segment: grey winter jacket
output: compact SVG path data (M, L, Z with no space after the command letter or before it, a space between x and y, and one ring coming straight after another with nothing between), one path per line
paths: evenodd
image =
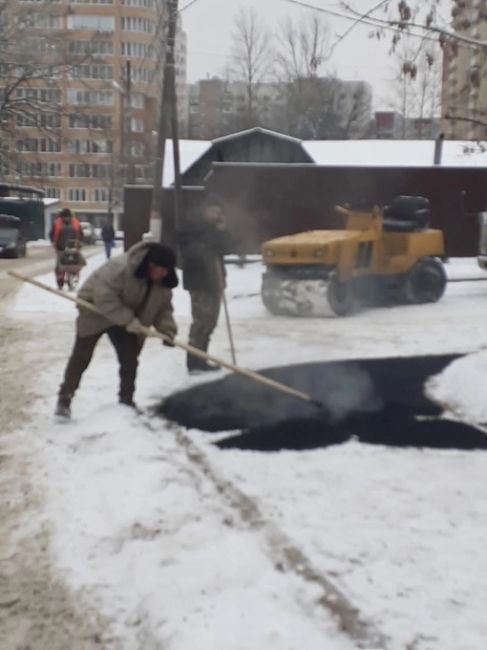
M149 327L153 325L159 332L174 336L178 330L173 318L172 299L172 291L161 284L153 283L150 287L145 279L136 277L136 272L143 260L151 243L141 242L130 248L128 252L111 259L91 274L78 292L78 297L95 305L105 317L80 308L77 324L77 334L81 337L89 336L100 332L114 325L125 326L136 316L143 325Z
M228 252L230 248L229 238L227 232L218 230L214 225L205 222L201 210L194 210L189 212L178 234L178 238L183 262L183 287L189 291L200 291L220 295L225 286L225 269L223 259L224 254Z

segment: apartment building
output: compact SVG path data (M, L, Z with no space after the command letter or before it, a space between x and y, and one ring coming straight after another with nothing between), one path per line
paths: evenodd
M306 79L293 83L257 83L252 89L252 110L249 116L248 86L242 81L228 81L214 76L191 85L189 89L189 138L210 140L232 132L256 126L260 126L305 138L336 137L343 132L348 137L361 137L368 131L371 117L372 91L370 85L360 81L344 81L337 79Z
M11 0L14 12L28 14L32 33L39 35L39 43L46 43L42 56L49 60L49 47L55 48L62 44L67 62L63 68L57 67L51 77L47 74L20 84L16 91L18 98L33 102L40 98L48 98L54 110L17 114L11 147L15 152L15 161L10 165L9 180L44 188L48 196L60 199L60 206L74 209L80 218L100 222L110 210L116 214L121 211L121 190L124 183L151 183L154 136L162 83L164 42L166 19L166 4L164 0L50 0L46 3L35 0ZM182 119L186 119L186 37L179 22L177 45L177 83Z
M444 48L443 86L442 93L442 130L448 139L484 139L487 135L487 51L485 47L471 47L459 42ZM487 6L485 0L452 0L453 30L459 35L487 42Z

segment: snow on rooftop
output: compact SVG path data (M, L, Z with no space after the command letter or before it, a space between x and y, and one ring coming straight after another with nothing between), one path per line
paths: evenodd
M212 142L199 140L179 140L180 162L181 173L183 173L210 148ZM163 181L163 187L170 187L174 182L174 171L173 148L173 144L172 140L166 140Z
M428 167L434 165L435 140L326 140L324 141L303 141L302 146L317 165L342 166L386 166L409 167L413 166ZM447 167L487 167L487 152L475 141L444 141L443 145L441 165ZM181 173L183 173L211 148L213 142L198 140L180 140ZM164 187L170 187L174 182L174 173L172 140L167 140L163 181ZM247 133L242 132L218 139L217 142ZM271 131L264 131L277 136L281 136Z
M306 141L302 143L304 148L318 165L375 166L413 166L428 167L434 164L435 140L348 140L340 141L328 140L326 141ZM441 165L449 167L487 167L487 152L482 152L477 143L468 141L444 141L443 146Z

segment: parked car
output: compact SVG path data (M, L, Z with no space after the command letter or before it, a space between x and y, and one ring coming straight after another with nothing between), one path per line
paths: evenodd
M26 241L21 229L22 225L21 220L17 217L9 215L0 214L0 256L17 258L20 257L25 257L27 252Z
M84 244L91 245L96 243L96 236L95 229L92 223L85 221L80 222L82 234L82 239Z

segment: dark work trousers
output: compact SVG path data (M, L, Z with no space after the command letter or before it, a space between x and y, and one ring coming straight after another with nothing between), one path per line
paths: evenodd
M210 337L214 330L217 324L221 305L221 295L217 292L195 291L190 291L192 314L192 322L189 334L189 344L204 351L208 349Z
M119 374L120 378L120 386L119 395L120 399L130 401L133 397L135 389L135 382L139 355L143 347L144 339L126 331L124 327L113 326L103 331L87 337L76 337L72 353L67 365L63 382L60 387L59 396L71 399L80 384L83 373L87 368L92 358L97 343L104 333L106 333L115 349L120 366Z
M112 250L115 242L112 240L108 240L110 241L104 241L105 252L106 254L107 259L110 259Z

